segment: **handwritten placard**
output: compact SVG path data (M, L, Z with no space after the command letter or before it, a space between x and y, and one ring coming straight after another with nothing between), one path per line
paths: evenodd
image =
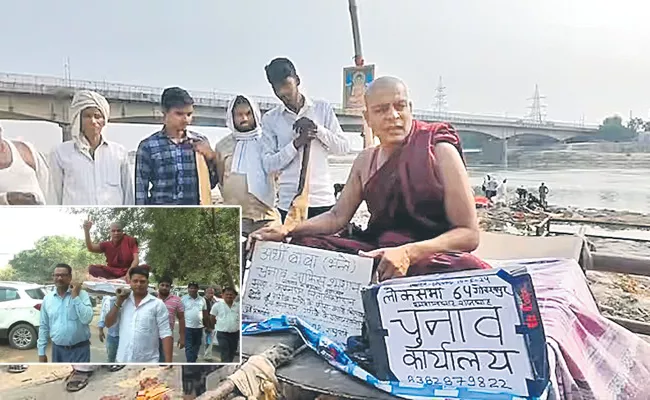
M300 317L333 340L344 344L348 336L360 335L364 313L360 290L370 282L373 263L372 259L351 255L282 243L260 242L256 244L244 296L242 311L244 320L256 322L282 314Z
M521 332L522 324L514 287L496 273L445 279L409 279L409 283L381 285L376 293L382 327L385 331L386 354L390 370L400 382L453 387L463 387L474 390L528 396L527 380L534 378L525 336Z

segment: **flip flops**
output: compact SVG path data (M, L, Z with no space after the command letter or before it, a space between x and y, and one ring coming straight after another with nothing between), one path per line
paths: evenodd
M28 369L28 365L9 365L7 371L10 373L20 373L24 372Z
M92 371L88 372L85 372L73 370L73 372L68 376L64 382L66 391L71 392L77 392L85 388L88 384L88 382L93 373Z

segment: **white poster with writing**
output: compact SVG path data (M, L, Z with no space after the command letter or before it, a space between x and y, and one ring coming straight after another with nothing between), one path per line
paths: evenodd
M361 288L370 283L373 263L372 259L346 254L283 243L267 242L258 242L255 247L242 304L243 319L249 321L259 321L282 314L300 317L333 340L344 344L348 336L360 335L363 322L364 311L361 298Z
M517 333L515 327L521 324L512 286L497 275L485 275L435 280L424 278L410 283L382 285L377 292L377 299L383 327L387 332L385 339L390 369L401 382L462 387L483 391L505 392L527 394L526 379L532 379L533 375L524 336Z

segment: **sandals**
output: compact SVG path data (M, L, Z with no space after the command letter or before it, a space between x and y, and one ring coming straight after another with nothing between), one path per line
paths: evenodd
M113 364L115 365L111 365L107 366L108 371L111 372L116 372L121 370L126 366L124 365L119 365Z
M65 383L65 387L66 391L71 392L77 392L85 388L88 384L89 378L92 376L93 372L85 372L73 370L73 372L66 378Z
M24 372L28 369L28 365L12 365L8 366L8 372L11 373L20 373Z

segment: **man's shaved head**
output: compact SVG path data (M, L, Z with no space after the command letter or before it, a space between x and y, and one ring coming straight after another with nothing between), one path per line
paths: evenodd
M111 239L112 241L117 242L122 239L124 235L123 231L123 227L121 223L117 222L112 222L110 225L110 229Z
M407 86L401 79L395 77L385 76L373 81L368 87L364 95L365 105L364 118L375 136L379 139L382 146L387 147L394 147L403 143L411 130L412 122L412 109Z
M409 100L408 89L405 83L400 79L395 77L389 76L383 76L376 79L369 84L365 92L364 97L366 104L368 103L368 100L375 96L379 91L389 89L403 89L407 99Z

